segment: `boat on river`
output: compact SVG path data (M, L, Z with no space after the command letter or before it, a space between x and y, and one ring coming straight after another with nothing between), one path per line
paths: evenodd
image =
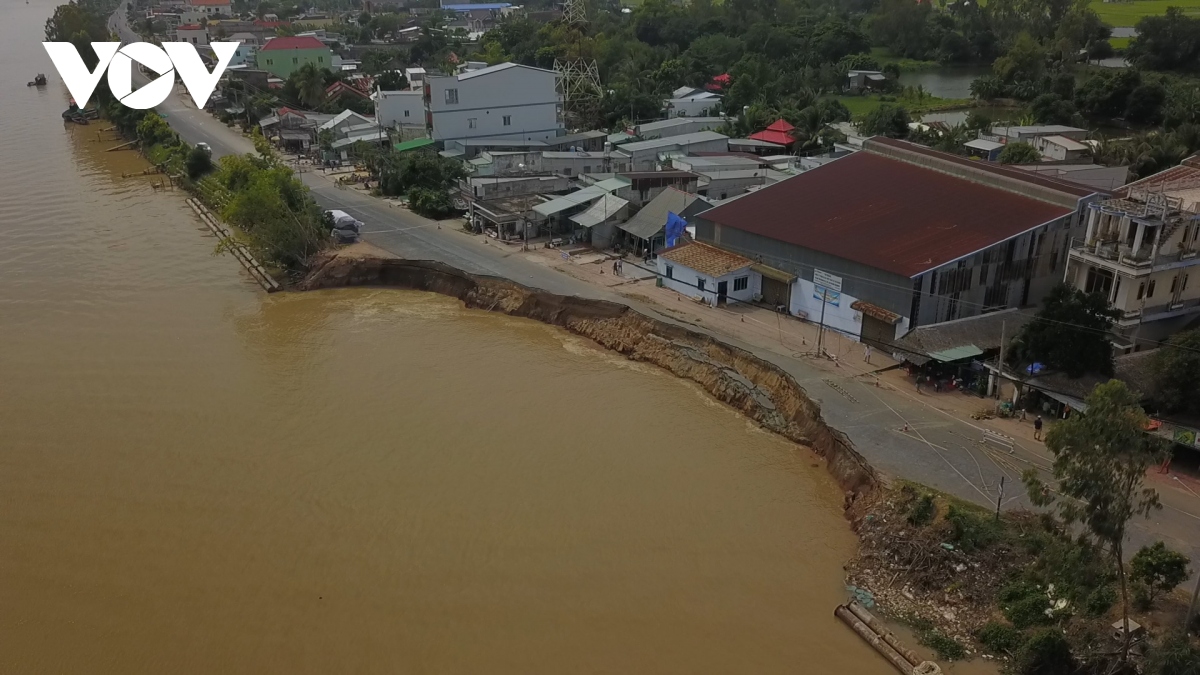
M27 83L27 86L34 87L44 87L47 83L47 77L43 74L39 73L35 78L35 79Z

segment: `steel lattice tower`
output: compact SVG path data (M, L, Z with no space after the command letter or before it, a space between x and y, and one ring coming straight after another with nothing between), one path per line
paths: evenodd
M559 75L559 85L563 103L564 112L571 122L577 124L591 115L598 104L602 92L597 63L594 59L586 59L581 55L574 59L555 59L554 69ZM585 0L564 0L562 20L568 25L577 27L581 32L587 22Z

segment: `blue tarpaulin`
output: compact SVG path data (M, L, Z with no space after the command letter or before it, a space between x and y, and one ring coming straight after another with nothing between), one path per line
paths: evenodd
M667 222L665 226L665 244L668 249L675 245L679 237L681 237L685 231L687 224L686 220L673 212L668 212Z

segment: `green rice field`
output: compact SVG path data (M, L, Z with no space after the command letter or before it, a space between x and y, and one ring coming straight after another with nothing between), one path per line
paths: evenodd
M1173 6L1182 8L1187 14L1200 17L1200 0L1137 0L1121 2L1104 2L1100 0L1092 0L1091 6L1105 23L1114 26L1134 26L1140 18L1147 16L1165 14L1167 8Z

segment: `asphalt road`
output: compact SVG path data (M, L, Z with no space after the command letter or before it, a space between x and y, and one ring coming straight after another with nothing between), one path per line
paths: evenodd
M821 406L826 422L845 433L864 456L881 471L923 483L972 502L994 507L999 498L1004 508L1029 507L1019 476L1031 463L1048 468L1050 455L1041 445L1018 446L1014 454L983 448L980 443L983 428L940 411L917 394L880 389L854 377L832 375L786 349L751 346L723 334L716 337L747 350L787 370ZM320 205L349 212L365 223L363 239L401 257L441 261L469 272L502 277L559 294L612 300L669 322L677 322L654 308L559 272L514 249L462 233L457 224L444 226L353 190L339 188L323 178L306 172L300 176ZM1133 522L1129 552L1158 539L1200 561L1200 495L1190 493L1185 486L1158 486L1165 507L1150 519ZM251 141L195 107L181 89L157 109L188 143L207 142L216 156L254 152ZM127 42L140 39L125 22L120 10L109 25ZM1005 479L1004 496L1000 496L1001 477ZM708 332L704 327L688 325L690 329Z

